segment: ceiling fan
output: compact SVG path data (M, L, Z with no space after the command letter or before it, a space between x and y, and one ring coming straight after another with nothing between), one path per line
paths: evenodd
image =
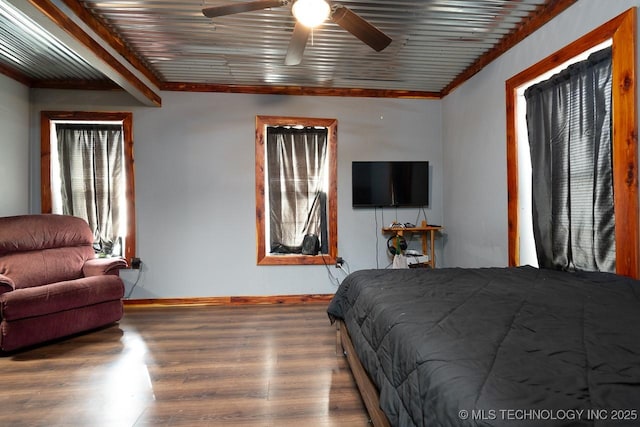
M296 65L301 62L308 38L312 30L328 18L378 52L383 50L391 43L392 39L360 16L343 5L330 3L324 0L257 0L203 8L202 12L205 16L211 18L264 9L286 6L292 3L292 13L296 18L296 22L285 59L285 65Z

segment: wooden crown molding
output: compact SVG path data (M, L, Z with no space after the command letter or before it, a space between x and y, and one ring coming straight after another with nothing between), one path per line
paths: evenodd
M515 30L508 34L495 46L480 57L443 89L442 94L443 97L450 93L456 88L471 78L489 64L537 30L576 2L578 0L549 0L530 13L529 17L520 24Z
M212 92L254 94L282 95L301 96L320 96L353 97L396 98L409 99L441 99L440 93L434 92L399 90L364 89L350 88L328 88L296 86L232 85L206 84L182 82L166 82L160 86L162 90L171 91L200 92Z
M27 86L31 87L33 83L33 80L19 71L15 69L4 64L0 63L0 73L14 80Z

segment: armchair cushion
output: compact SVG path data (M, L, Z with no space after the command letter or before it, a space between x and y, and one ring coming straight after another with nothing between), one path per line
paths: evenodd
M20 289L3 294L0 298L0 317L8 322L19 319L30 318L92 305L111 300L119 300L124 292L123 283L118 276L110 275L106 276L96 276L42 286ZM46 327L46 322L43 322L43 327Z
M59 215L25 215L21 216L0 218L0 274L10 277L16 289L43 285L82 277L82 268L86 260L94 258L93 241L93 234L86 221L78 217Z
M82 268L88 258L95 256L91 247L61 247L53 249L47 249L13 253L0 257L0 273L11 278L16 289L38 286L82 277Z
M92 249L93 233L84 220L77 217L62 215L50 215L28 215L0 218L0 256L10 253L63 247L86 246Z

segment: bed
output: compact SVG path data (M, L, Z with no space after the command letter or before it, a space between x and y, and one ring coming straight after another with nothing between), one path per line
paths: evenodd
M491 426L640 425L640 282L607 273L564 272L524 267L507 268L362 270L350 274L339 287L328 308L329 319L338 322L340 338L374 424L401 426Z

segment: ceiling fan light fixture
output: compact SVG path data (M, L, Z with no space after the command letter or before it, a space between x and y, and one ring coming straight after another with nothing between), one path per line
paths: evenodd
M292 12L296 19L303 25L310 28L314 28L320 25L329 17L330 11L330 6L325 0L297 0L292 7Z

